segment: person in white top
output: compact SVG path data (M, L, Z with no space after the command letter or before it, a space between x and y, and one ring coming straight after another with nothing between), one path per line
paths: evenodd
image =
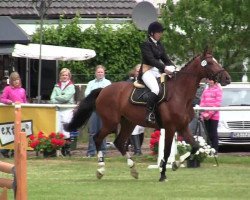
M101 128L102 124L101 120L99 116L96 112L93 112L89 120L89 131L88 129L89 135L89 141L87 153L87 157L91 157L95 156L96 152L96 148L94 140L94 136L98 133ZM97 65L95 71L95 79L88 82L87 87L85 91L85 97L87 97L90 93L93 90L99 88L103 88L111 84L111 81L105 78L105 67L102 65ZM101 148L101 149L104 153L106 150L106 141L104 138Z

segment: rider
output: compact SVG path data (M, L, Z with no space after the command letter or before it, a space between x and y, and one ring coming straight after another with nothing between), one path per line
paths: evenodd
M160 73L165 73L169 74L175 70L174 64L170 60L165 51L164 46L160 43L160 39L162 36L164 29L161 23L156 21L151 23L148 27L148 39L144 42L141 45L142 63L140 71L142 75L141 79L142 79L145 84L151 91L148 95L147 102L147 114L146 121L151 123L155 123L155 117L154 110L156 102L158 98L159 91L159 87L156 78L160 77Z

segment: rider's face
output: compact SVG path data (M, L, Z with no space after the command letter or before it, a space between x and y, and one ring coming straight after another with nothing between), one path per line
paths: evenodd
M163 32L157 32L155 33L154 33L152 37L157 41L159 41L162 36Z

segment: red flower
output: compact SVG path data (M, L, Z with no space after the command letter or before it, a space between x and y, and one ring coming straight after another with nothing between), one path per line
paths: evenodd
M38 144L39 146L40 141L38 140L34 140L30 143L30 147L35 148Z
M28 138L30 138L29 146L35 150L38 151L45 151L45 150L49 152L55 149L60 149L65 144L64 135L60 133L57 133L53 132L48 135L50 136L43 135L45 134L41 131L39 132L38 132L37 136L33 135L32 135Z
M31 140L34 140L35 138L35 136L33 134L29 136L30 141Z
M62 139L64 138L64 134L60 133L59 134L59 138Z
M153 156L154 155L158 153L158 148L160 135L160 131L158 130L157 130L151 134L150 143L150 148L152 152Z
M49 138L55 138L56 137L56 133L52 132L49 136Z

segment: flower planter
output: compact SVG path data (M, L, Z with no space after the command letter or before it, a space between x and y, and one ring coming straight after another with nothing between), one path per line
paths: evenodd
M56 150L53 150L49 152L47 151L43 151L43 157L45 158L56 157L57 155Z
M200 161L196 160L187 160L187 168L196 168L200 167Z

